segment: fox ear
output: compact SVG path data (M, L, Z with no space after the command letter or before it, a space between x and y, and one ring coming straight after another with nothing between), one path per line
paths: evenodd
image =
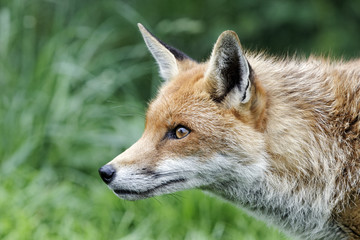
M190 59L188 56L175 48L168 45L164 43L158 39L143 26L142 24L138 23L138 27L149 50L155 59L159 67L160 72L160 76L166 81L168 81L179 73L179 61L182 61L186 59Z
M214 47L209 61L209 65L205 75L210 84L212 97L215 101L220 102L226 101L227 105L235 105L248 102L251 96L251 68L243 53L239 39L236 33L232 31L224 31L219 37Z

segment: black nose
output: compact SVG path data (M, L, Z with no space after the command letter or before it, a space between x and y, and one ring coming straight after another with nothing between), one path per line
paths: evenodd
M99 170L98 169L100 176L105 183L108 184L112 181L115 176L115 169L110 165L106 165L102 166Z

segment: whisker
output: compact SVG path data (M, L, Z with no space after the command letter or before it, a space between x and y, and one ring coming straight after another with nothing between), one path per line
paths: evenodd
M143 118L145 118L145 114L141 113L117 113L118 116L123 117L130 117L137 116Z
M174 193L170 193L172 194L165 195L172 198L179 202L181 202L183 198L181 195Z
M153 200L157 200L156 201L159 205L163 205L163 203L155 196L151 198L155 199Z
M193 172L190 170L184 170L180 171L175 171L159 172L138 172L131 175L144 176L152 178L157 177L162 177L169 176L182 173L186 173Z
M193 172L190 170L182 170L178 171L173 171L159 172L158 174L162 175L165 174L175 174L180 173Z
M132 105L115 105L117 106L112 106L113 109L116 109L120 111L120 112L116 113L120 116L139 116L143 118L145 118L144 109L138 106ZM117 103L115 102L110 102L115 104Z

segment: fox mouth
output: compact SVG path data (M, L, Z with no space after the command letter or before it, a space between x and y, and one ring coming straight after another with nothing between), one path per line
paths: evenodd
M118 188L114 190L113 190L119 197L128 199L129 197L132 198L131 196L135 197L134 200L137 198L144 198L152 196L153 193L157 190L168 186L173 184L185 182L187 180L184 178L177 178L179 179L174 179L166 181L156 186L146 190L140 190L124 189Z

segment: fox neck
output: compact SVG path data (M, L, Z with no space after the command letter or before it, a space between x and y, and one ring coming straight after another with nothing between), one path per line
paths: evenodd
M331 213L329 209L328 202L321 198L309 200L306 196L309 196L310 189L305 189L297 193L283 192L279 195L279 190L266 180L266 175L250 183L249 182L241 186L234 175L233 179L222 183L216 183L205 190L221 197L239 206L252 215L271 223L279 227L291 235L300 236L305 239L343 239L342 232L331 219Z

